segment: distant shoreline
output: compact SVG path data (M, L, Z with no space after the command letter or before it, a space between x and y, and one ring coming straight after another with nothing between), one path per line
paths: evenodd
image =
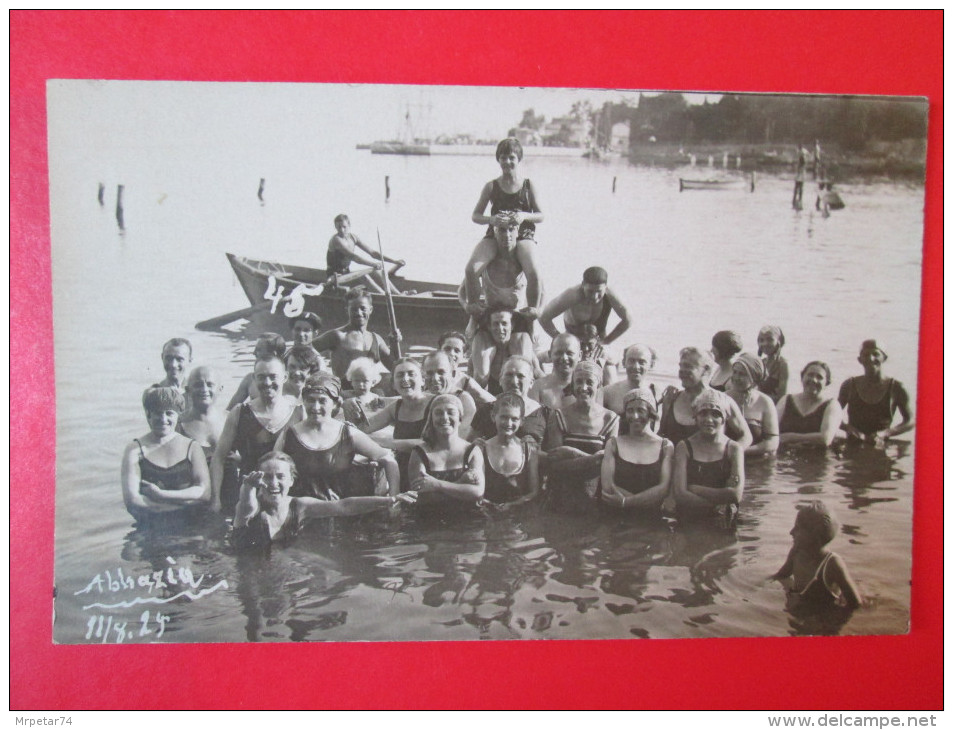
M794 175L796 148L790 144L741 144L737 143L684 145L649 143L643 143L630 147L628 158L635 165L675 168L690 164L692 154L697 168L707 169L709 155L713 163L711 169L724 169L724 154L728 154L727 170L779 172L787 171ZM925 141L910 140L891 144L885 143L861 152L847 152L822 147L821 160L827 169L826 177L836 182L860 178L881 177L924 182L925 172ZM813 168L813 159L808 157L808 172Z

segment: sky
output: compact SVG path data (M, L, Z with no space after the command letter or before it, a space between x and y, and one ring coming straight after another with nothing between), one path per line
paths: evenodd
M575 101L588 100L596 109L608 100L617 103L625 99L636 105L640 91L550 88L421 86L365 86L364 89L377 95L380 115L373 126L378 138L391 138L397 135L401 118L408 106L422 114L429 109L431 131L434 135L467 133L480 138L495 139L505 136L510 128L517 125L526 109L532 108L536 115L544 115L547 120L567 114ZM701 103L705 95L693 95L689 102ZM710 100L717 100L719 95L708 95ZM388 109L392 110L390 119L385 115Z
M98 145L137 147L161 144L160 138L171 136L200 151L216 144L228 126L230 137L245 143L250 153L272 141L290 145L303 134L321 134L343 147L399 137L408 107L413 117L429 118L429 124L416 125L415 137L467 134L482 140L499 140L520 122L525 110L532 108L537 116L544 115L547 120L568 114L575 101L588 101L597 109L607 101L637 103L640 91L550 88L206 82L51 80L49 104L62 108L62 118L71 120L72 130L83 129L84 154L95 155ZM686 95L690 103L700 103L707 95ZM708 94L709 101L720 97Z

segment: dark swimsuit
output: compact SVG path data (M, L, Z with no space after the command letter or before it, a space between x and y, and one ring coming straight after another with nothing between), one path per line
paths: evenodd
M785 395L786 403L779 427L780 433L793 433L806 434L821 432L823 419L831 400L829 399L823 402L816 408L806 415L801 413L791 395Z
M683 424L677 421L675 417L675 403L679 394L684 391L678 391L668 399L663 399L663 408L658 431L658 435L668 439L676 444L686 439L697 431L697 426L694 421L690 424Z
M419 495L416 505L418 514L425 514L429 516L443 517L452 514L471 513L475 512L475 502L468 502L444 494L424 493ZM432 469L427 453L422 446L415 446L411 453L416 453L426 473L436 479L457 484L469 470L469 464L472 452L477 444L469 444L464 454L461 466L452 469L436 470Z
M484 457L485 481L484 499L495 504L503 504L512 502L530 493L532 487L529 483L530 471L527 467L531 459L535 456L537 449L536 444L526 440L522 441L523 458L522 465L518 471L510 475L503 474L495 470L491 463L484 440L481 439L475 442L482 450Z
M398 400L395 404L394 414L393 439L420 439L427 422L429 411L429 404L421 418L414 421L400 421L399 414L402 401ZM409 491L408 478L408 470L410 455L410 451L396 451L396 458L400 471L401 491Z
M606 338L606 329L609 317L612 311L612 306L606 297L603 297L601 310L594 320L580 323L569 324L564 321L566 332L574 335L578 338L583 339L585 335L584 326L591 324L595 326L601 340Z
M835 605L840 597L830 589L824 579L824 574L829 563L836 553L828 553L820 562L816 571L805 587L799 591L792 589L792 593L798 597L799 602L806 602L817 605Z
M887 378L885 391L880 400L874 403L869 403L862 398L856 386L857 377L848 379L849 389L847 397L848 423L862 433L871 434L890 428L896 406L894 395L895 386L899 384L893 378Z
M367 331L372 337L371 345L365 349L347 349L341 344L331 352L331 371L341 380L342 390L349 390L353 387L346 377L347 370L351 363L359 357L367 357L376 363L381 362L381 348L385 344L383 338L376 333Z
M316 449L303 444L294 428L289 429L285 436L283 449L294 461L297 471L297 476L289 494L294 497L306 496L324 500L354 496L349 493L348 475L352 465L355 454L350 425L344 424L337 443L325 449Z
M234 529L231 535L232 544L236 547L244 549L268 546L272 544L286 544L297 536L303 524L303 517L299 508L299 500L292 497L287 519L275 535L271 535L263 513L259 512L243 527Z
M787 364L785 359L780 356L769 364L765 360L766 378L758 388L760 391L768 395L776 402L782 394L779 391L781 366Z
M186 458L169 467L161 467L150 461L145 455L141 443L138 439L134 439L140 450L139 465L142 482L149 482L164 490L178 491L193 486L192 479L192 465L190 459L191 448L196 442L190 438L188 443Z
M228 515L233 512L238 500L238 488L243 477L257 469L260 458L265 454L273 450L279 437L289 425L294 414L294 408L283 425L277 430L273 432L263 427L247 402L241 404L233 447L240 455L239 477L233 489L226 490L224 480L220 496L223 512Z
M722 458L711 462L698 461L694 459L691 441L685 441L688 452L688 458L686 467L687 473L687 484L715 488L726 488L731 474L731 460L728 449L730 443L726 443Z
M658 457L654 463L635 463L625 460L618 452L618 446L616 446L614 483L631 494L638 494L659 484L661 477L662 467L666 443L671 443L664 439L660 445Z
M552 493L552 506L561 511L590 510L594 499L599 499L599 476L585 477L580 474L569 475L561 473L558 461L548 475L548 485ZM604 425L598 434L569 432L562 410L557 409L553 411L556 426L562 437L562 445L572 447L591 455L603 449L619 418L617 414L608 411L612 416Z
M530 186L530 180L525 178L521 187L516 193L507 193L501 188L497 179L493 180L490 196L491 210L491 216L503 211L539 212ZM518 235L520 240L534 238L535 230L535 223L525 221L520 224ZM495 238L494 227L490 225L486 234L486 238Z
M531 438L538 446L542 443L548 419L552 409L541 404L539 409L526 416L516 434L519 438ZM492 402L481 406L477 409L470 426L478 436L487 440L497 435L497 430L492 417Z

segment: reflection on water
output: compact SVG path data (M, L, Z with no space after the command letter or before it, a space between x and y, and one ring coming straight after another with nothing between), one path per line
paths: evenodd
M744 504L735 527L603 514L588 516L555 515L535 507L493 519L471 514L443 524L406 511L395 517L368 516L310 527L291 547L255 555L234 553L219 521L136 530L122 506L118 477L122 447L147 429L138 404L143 387L161 379L160 345L173 335L191 338L197 363L219 367L227 401L251 362L252 343L241 334L196 332L194 322L247 304L225 263L224 251L294 263L321 262L334 215L346 209L364 237L380 225L389 255L406 257L411 278L456 282L479 231L468 218L480 186L497 173L491 159L391 159L324 147L317 138L291 158L275 152L264 206L255 195L263 171L250 168L236 143L225 138L210 142L211 167L173 145L127 153L103 148L125 186L125 231L120 238L112 212L96 203L98 167L72 149L72 165L51 171L57 416L56 642L116 641L122 623L124 641L263 641L623 638L899 633L908 629L913 456L908 446L788 450L777 458L748 462ZM613 290L628 304L635 323L625 340L650 342L660 352L656 376L672 381L679 347L708 341L718 329L737 329L748 344L767 321L784 327L792 371L813 358L828 360L836 383L859 372L855 348L870 335L893 343L889 368L915 394L923 190L882 183L839 186L849 206L828 218L790 210L790 181L763 177L755 194L677 192L678 171L535 158L525 162L526 172L545 195L548 216L539 229L539 258L549 297L578 281L580 252L609 269ZM796 507L814 498L826 501L842 526L831 547L843 557L869 604L850 615L811 615L787 604L783 588L768 579L786 557ZM186 566L210 593L175 598L181 585L149 586L146 576ZM101 610L83 589L102 575ZM379 192L384 175L390 175L393 197L385 205ZM120 571L136 585L110 590ZM421 231L420 200L428 201L426 230Z
M223 583L227 586L197 599L110 609L114 621L140 625L144 608L153 611L145 626L163 622L164 635L146 634L139 641L276 641L529 639L536 638L647 638L904 632L907 624L906 578L909 574L909 536L875 517L881 503L897 504L910 486L898 465L909 458L898 449L841 455L821 449L803 449L751 463L741 517L733 527L714 519L683 522L657 517L633 517L612 512L583 518L547 513L531 505L517 516L462 515L446 522L418 518L411 509L394 516L373 515L312 524L291 547L237 554L227 543L224 524L213 516L183 525L156 525L129 530L111 564L111 577L140 576L167 575L170 567L188 566L200 589ZM831 547L844 557L870 603L853 614L838 608L797 605L770 576L784 562L796 505L821 497L841 517L841 530ZM74 595L90 578L69 575L59 581L56 632L58 642L82 642L92 612L81 608L89 595ZM182 589L167 582L161 589L138 592L164 601Z

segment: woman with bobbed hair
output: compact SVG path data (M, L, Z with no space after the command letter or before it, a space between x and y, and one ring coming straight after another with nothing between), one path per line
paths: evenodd
M732 363L735 356L742 351L743 347L740 335L734 331L724 330L715 333L711 342L712 349L711 354L715 362L716 367L709 381L709 387L724 392L726 391L732 376Z
M838 430L842 417L842 408L835 398L823 399L824 388L832 383L831 371L827 364L821 361L812 361L805 366L800 375L802 386L802 393L784 395L777 405L781 445L792 444L810 444L830 446Z

